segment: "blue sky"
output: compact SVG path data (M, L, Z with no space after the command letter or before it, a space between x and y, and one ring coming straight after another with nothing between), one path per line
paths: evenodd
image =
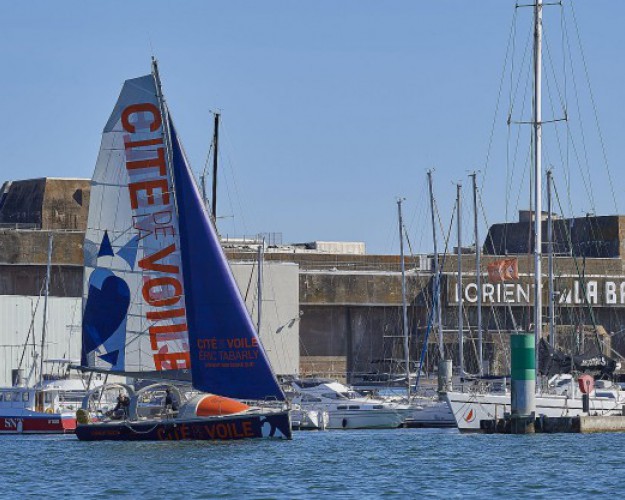
M2 180L45 176L91 177L102 131L124 80L149 72L152 50L159 59L165 94L195 172L203 169L212 133L212 110L221 110L223 116L219 205L221 233L236 235L281 231L285 242L320 240L364 240L370 253L398 252L395 197L406 197L405 210L413 251L430 251L425 171L435 167L435 190L443 224L449 224L457 180L465 184L465 235L471 231L467 172L481 169L482 196L486 218L480 225L516 219L515 210L527 207L527 127L521 132L517 171L505 180L511 164L506 158L506 110L509 100L510 65L503 69L515 2L506 0L372 1L367 0L267 1L33 1L0 3L0 59L2 66L0 172ZM625 2L618 0L574 1L574 5L606 156L614 181L611 189L580 58L577 79L559 80L571 119L583 118L585 142L566 156L582 158L580 167L572 160L567 167L556 153L557 138L546 131L546 162L554 166L562 195L567 191L563 177L571 171L569 214L580 215L591 210L604 215L620 211L618 190L622 169L621 149L625 36ZM560 8L551 6L544 14L550 49L558 71ZM531 9L518 12L515 70L520 70ZM505 74L500 109L492 128L501 75ZM485 169L491 127L494 132L488 165ZM546 101L545 119L552 118L551 105ZM568 34L578 36L571 21Z

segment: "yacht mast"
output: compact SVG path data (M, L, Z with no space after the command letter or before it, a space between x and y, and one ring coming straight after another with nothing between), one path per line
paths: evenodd
M443 360L444 356L444 350L442 324L442 308L440 298L440 279L439 258L437 246L437 238L435 218L435 212L433 190L432 170L428 170L427 174L429 189L432 230L434 253L433 257L434 263L434 294L435 310L434 323L437 327L438 339L438 344L440 360Z
M45 290L43 312L43 320L41 344L40 359L39 385L43 386L43 370L45 343L47 334L48 312L48 304L49 288L51 273L51 266L53 242L53 233L50 231L48 241L47 263L46 267Z
M218 162L218 151L219 133L220 113L215 112L214 121L214 128L213 146L214 151L213 162L212 195L212 217L215 222L216 227L217 213L217 184Z
M411 387L409 345L406 292L405 263L403 241L403 224L401 204L403 200L399 198L397 199L398 211L399 234L400 250L401 276L402 294L403 331L404 349L404 357L406 374L407 390L407 397L410 398Z
M461 191L462 187L461 183L457 183L457 198L456 202L457 208L457 275L458 320L458 341L459 375L464 376L463 328L463 297L462 274L462 244L461 221Z
M480 375L483 375L483 343L482 320L482 311L481 260L481 246L479 242L478 222L477 186L476 181L477 171L469 175L472 179L473 195L474 223L475 253L476 264L475 262L476 276L477 298L477 323L478 345L478 370Z
M546 172L547 178L547 208L548 212L547 227L548 251L548 284L549 288L548 292L549 322L549 339L551 347L555 348L555 309L554 302L555 298L554 285L553 241L553 231L552 208L552 170L550 169Z
M535 336L536 354L538 351L538 343L542 334L542 271L541 267L542 255L542 166L541 162L542 156L542 41L542 0L536 0L534 11L534 118L534 179L535 183L534 202L534 224L535 240L534 245L535 275L534 332Z
M258 260L257 267L258 265L257 280L257 332L260 336L262 313L262 295L263 273L264 251L264 237L258 247Z

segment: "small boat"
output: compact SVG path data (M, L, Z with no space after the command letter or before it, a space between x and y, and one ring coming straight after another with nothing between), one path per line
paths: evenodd
M87 393L85 380L74 374L61 377L44 375L42 381L32 387L23 386L18 380L14 387L0 388L0 434L58 434L73 433L76 427L76 410L80 408L84 398Z
M235 282L214 227L196 185L161 90L157 65L154 60L152 74L126 81L105 129L92 183L90 208L84 249L85 260L81 366L85 370L150 381L149 385L140 389L124 384L106 385L90 395L78 415L76 434L80 440L229 440L260 437L291 438L290 415L282 392ZM97 406L117 391L119 400L115 408L103 410Z
M291 382L293 393L291 401L293 405L314 414L327 414L326 429L365 429L396 428L401 427L405 419L405 412L403 407L377 398L367 397L338 382L325 379L301 379Z

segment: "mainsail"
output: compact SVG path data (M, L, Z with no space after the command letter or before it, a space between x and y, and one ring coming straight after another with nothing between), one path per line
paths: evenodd
M146 378L185 379L192 372L193 386L199 390L242 399L284 399L231 273L217 236L207 215L160 92L156 64L154 74L126 81L114 110L104 130L101 147L92 183L90 207L84 250L85 261L82 364L85 368Z

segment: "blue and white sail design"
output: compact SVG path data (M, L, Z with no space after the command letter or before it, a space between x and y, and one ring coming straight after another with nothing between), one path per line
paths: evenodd
M85 273L83 311L83 341L82 364L87 368L151 378L188 378L190 370L195 389L241 399L284 399L229 267L218 238L202 201L167 110L158 93L157 74L126 81L114 110L104 130L101 148L92 183L90 209L85 244Z
M128 374L161 375L171 378L188 378L190 366L189 346L185 310L184 282L181 269L180 246L171 172L168 163L166 130L153 74L125 82L115 108L104 129L100 151L92 181L90 206L84 250L85 261L82 364L88 368Z
M224 254L217 235L208 216L173 125L170 121L175 189L178 212L183 274L187 296L186 305L191 351L191 360L193 385L196 389L239 399L270 399L285 400L284 395L277 382Z

